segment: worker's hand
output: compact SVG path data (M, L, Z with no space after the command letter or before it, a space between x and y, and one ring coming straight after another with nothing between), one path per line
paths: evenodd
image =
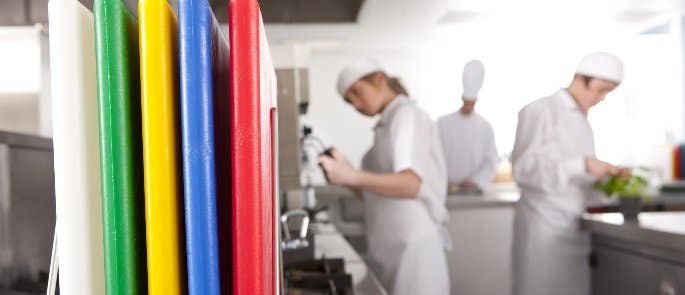
M462 189L473 189L477 188L477 184L471 180L469 179L467 179L463 181L458 186Z
M321 167L325 172L329 182L354 188L357 184L359 176L359 170L358 170L351 166L341 153L334 149L332 151L333 157L322 155L319 158Z
M619 167L618 174L619 175L622 177L629 177L632 173L631 169L627 167Z
M615 175L621 173L621 169L609 163L599 160L594 157L587 157L585 160L585 164L586 170L589 174L598 179L600 179L610 175Z
M349 165L349 161L345 158L343 154L336 149L335 148L331 148L331 153L334 159L338 161L344 162L345 164Z

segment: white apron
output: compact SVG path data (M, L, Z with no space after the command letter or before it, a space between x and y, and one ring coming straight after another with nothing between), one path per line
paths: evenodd
M594 155L594 142L592 129L585 115L564 88L554 95L535 101L521 110L517 129L516 140L512 157L514 177L521 188L521 199L515 207L514 236L512 253L513 271L513 295L586 295L590 293L588 256L590 251L588 234L581 231L579 220L585 209L585 200L592 193L591 186L593 180L585 171L585 157Z
M447 218L445 200L447 183L444 162L436 129L429 117L422 111L406 96L398 96L385 108L375 129L374 145L364 157L362 165L364 170L377 173L389 173L411 170L422 179L419 195L416 199L401 199L379 196L367 191L363 191L365 206L365 221L371 269L377 273L386 289L393 295L440 294L449 294L449 278L446 259L444 252L449 240L443 225Z

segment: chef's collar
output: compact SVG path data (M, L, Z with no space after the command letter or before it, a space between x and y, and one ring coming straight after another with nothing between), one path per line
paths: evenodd
M401 105L411 102L411 99L406 96L402 94L399 94L391 101L385 106L380 115L380 118L375 127L379 127L384 125L386 123L392 118L394 114Z
M561 100L565 107L567 107L572 110L578 111L582 113L584 113L578 104L578 103L572 96L568 91L567 89L563 88L559 90L559 95L562 99Z

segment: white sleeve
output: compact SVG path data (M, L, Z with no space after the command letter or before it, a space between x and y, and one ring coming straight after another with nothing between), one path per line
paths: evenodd
M570 185L573 178L584 175L585 171L584 159L580 157L567 158L562 155L562 149L557 137L551 134L555 132L548 112L523 109L519 114L516 136L512 159L514 177L519 186L523 189L545 194L553 194L562 192Z
M416 197L424 201L434 220L439 223L443 223L448 217L448 213L445 207L445 201L447 190L447 174L438 132L433 122L421 111L413 107L404 107L396 112L391 128L391 136L393 147L393 166L395 172L411 171L417 174L422 182Z
M487 132L485 147L486 147L484 159L480 166L474 173L470 178L477 184L480 189L485 188L493 179L495 175L497 167L498 161L498 154L495 141L494 132L491 126L487 124L487 129L484 131Z
M392 121L391 132L393 151L393 162L394 172L398 172L410 170L418 175L422 179L426 176L424 166L428 158L428 140L422 139L429 134L425 132L421 132L421 124L419 116L416 111L410 107L403 107L397 111Z

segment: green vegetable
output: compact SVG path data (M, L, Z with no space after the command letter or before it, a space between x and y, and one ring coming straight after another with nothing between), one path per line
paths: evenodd
M594 183L593 187L598 190L603 192L607 196L611 197L615 196L627 198L637 198L648 197L646 192L649 186L649 182L645 177L632 173L629 175L614 175L598 181Z

